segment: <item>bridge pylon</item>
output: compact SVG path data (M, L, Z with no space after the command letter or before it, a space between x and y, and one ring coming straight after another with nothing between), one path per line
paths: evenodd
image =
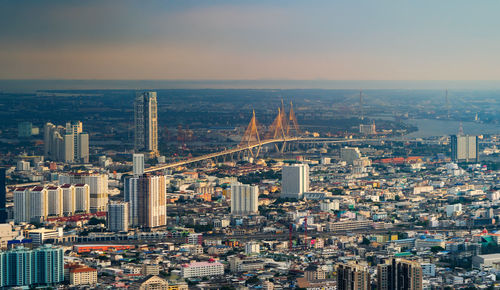
M294 103L290 102L290 109L287 122L286 132L286 136L300 136L301 133L300 130L293 108L293 104Z
M253 148L249 148L249 152L252 157L256 157L259 155L261 148L260 143L261 145L261 141L258 130L258 125L256 120L255 111L253 111L253 114L249 124L246 129L244 134L238 147L249 147L255 145L259 145L254 148L256 148L256 152L255 153Z

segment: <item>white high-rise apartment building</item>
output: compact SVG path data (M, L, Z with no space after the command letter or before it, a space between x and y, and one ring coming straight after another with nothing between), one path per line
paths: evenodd
M79 122L66 123L66 127L56 126L50 123L47 123L44 128L44 154L47 159L64 162L73 163L77 162L84 163L88 163L89 159L89 137L88 133L83 132L82 122L78 121Z
M135 139L135 150L138 152L148 152L153 156L158 156L158 142L157 119L157 96L156 92L138 92L135 99L134 106Z
M231 191L232 195L231 200L231 215L249 215L258 214L258 197L259 193L258 186L253 186L239 183L231 184Z
M88 184L90 188L90 211L93 212L105 211L108 200L108 177L106 174L94 173L69 173L59 175L59 184Z
M295 164L291 166L284 166L282 169L282 181L281 198L288 198L301 199L305 192L309 191L309 166L306 164Z
M166 202L166 183L165 176L145 174L139 177L133 177L125 179L124 190L124 196L125 202L129 202L129 207L130 225L147 228L152 228L164 226L166 225L166 215L167 211Z
M63 201L63 215L66 216L71 216L75 214L76 208L75 187L72 185L68 184L64 184L59 187L62 189Z
M48 215L51 216L62 216L63 214L63 189L58 186L50 186L46 187L47 191L48 203Z
M22 222L30 222L30 210L29 212L30 206L30 188L16 188L13 193L14 207L14 221L18 224Z
M89 203L90 189L88 185L82 184L74 186L69 184L65 184L60 186L49 185L45 187L40 186L20 188L16 188L13 193L14 201L14 220L16 223L27 222L41 222L46 220L48 216L58 217L74 215L75 211L89 213Z
M75 212L82 212L86 213L90 212L90 186L87 184L76 184L75 187Z
M135 177L141 176L144 172L144 154L133 154L133 173Z
M128 231L129 225L129 206L128 202L108 202L107 221L108 231L119 232L124 232Z
M29 197L30 207L29 205L30 221L33 222L41 222L45 221L48 215L48 198L47 189L40 186L32 188L29 192Z

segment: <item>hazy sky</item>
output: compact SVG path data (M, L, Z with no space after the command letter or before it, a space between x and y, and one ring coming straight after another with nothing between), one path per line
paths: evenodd
M0 79L260 79L393 80L500 80L500 1L422 0L349 0L305 1L301 0L265 1L222 1L112 0L8 1L0 0Z

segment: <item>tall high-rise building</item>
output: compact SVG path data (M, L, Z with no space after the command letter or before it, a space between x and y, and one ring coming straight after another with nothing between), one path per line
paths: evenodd
M251 215L258 214L258 199L259 191L258 186L253 186L245 184L237 183L231 184L231 191L232 195L231 202L231 215Z
M419 290L423 289L422 279L423 280L422 266L418 262L402 259L397 259L393 258L386 261L386 264L381 264L377 265L378 285L377 289L384 290Z
M43 285L47 286L52 285L56 285L64 281L64 260L62 248L46 245L32 250L22 247L17 247L8 251L0 252L0 266L2 270L0 273L0 287L15 287L20 286Z
M75 186L74 186L70 184L64 184L60 186L60 187L62 191L63 201L63 215L66 216L71 216L75 214L76 208L76 207Z
M129 206L128 202L108 202L107 221L107 226L109 231L118 232L124 232L128 231L129 226Z
M451 159L456 162L477 162L478 160L479 144L477 136L461 135L452 135L450 139L451 139Z
M135 139L135 148L136 152L147 152L154 156L158 156L158 143L157 120L157 96L156 92L138 92L135 99L134 106Z
M90 211L93 212L105 211L108 200L108 177L106 174L94 173L87 172L85 173L67 173L59 175L59 184L88 184L90 188Z
M129 202L129 207L130 225L133 226L147 228L154 228L164 226L166 225L166 216L167 212L166 201L166 185L165 176L145 174L139 177L130 177L125 180L124 189L124 196L125 202Z
M30 207L29 205L30 219L31 222L41 222L45 221L48 215L48 190L45 188L40 186L36 186L29 191L29 199Z
M8 218L6 207L6 168L0 168L0 223L6 223Z
M356 264L337 264L337 289L342 290L367 290L371 289L370 280L370 275L367 267L362 265Z
M86 213L90 212L90 186L87 184L76 184L75 187L75 212L79 212Z
M309 190L309 166L306 164L295 164L291 166L284 166L282 170L282 181L281 198L289 198L300 199L304 196L302 195Z
M136 178L144 173L144 154L133 154L133 173Z
M47 202L48 207L47 211L49 216L59 216L59 217L63 215L63 189L58 186L49 186L45 189L47 189L47 196L48 204Z
M66 127L56 126L50 123L47 123L44 128L44 156L50 160L72 163L89 163L89 137L88 133L83 132L83 127L82 122L78 121L79 122L66 123Z

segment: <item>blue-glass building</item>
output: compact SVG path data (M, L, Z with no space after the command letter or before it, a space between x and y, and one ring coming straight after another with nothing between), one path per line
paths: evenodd
M54 247L50 245L46 245L32 250L20 246L8 251L0 252L0 287L26 286L35 285L54 285L63 282L64 278L64 261L62 248Z

